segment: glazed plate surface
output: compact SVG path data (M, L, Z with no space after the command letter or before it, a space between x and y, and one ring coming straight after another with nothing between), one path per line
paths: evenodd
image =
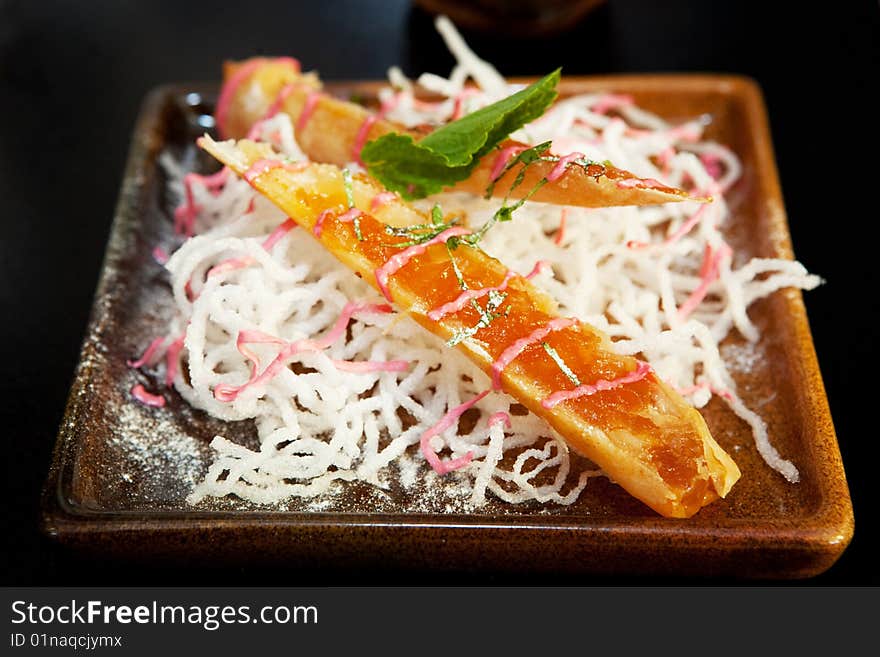
M135 557L152 562L206 560L213 564L284 564L290 567L379 566L398 569L537 573L706 575L757 578L802 578L818 574L832 565L849 543L853 530L852 508L835 434L800 292L789 288L753 304L749 314L763 334L754 346L734 335L726 341L725 352L738 354L733 373L743 400L767 421L772 443L800 469L801 481L792 485L762 462L747 426L716 399L702 410L713 434L735 459L744 474L729 496L686 520L664 519L603 478L594 478L574 505L506 504L494 499L474 510L435 490L380 489L354 482L321 503L297 500L271 509L227 498L191 507L184 498L212 460L211 439L218 434L248 442L256 433L248 423L225 424L191 408L173 392L162 410L138 405L128 394L134 384L160 385L125 365L154 335L162 335L173 305L164 272L151 258L152 247L170 239L174 219L159 156L169 153L195 171L210 171L213 163L196 149L193 139L204 131L198 116L209 114L216 87L180 85L158 88L147 98L133 136L131 151L86 338L59 435L43 499L43 530L61 543L94 554ZM735 250L749 256L793 257L761 91L750 80L732 76L653 75L566 79L560 86L562 96L597 91L632 94L639 105L675 122L706 114L712 120L706 135L730 147L743 161L744 175L727 197L733 214L726 236ZM328 84L329 90L342 96L375 97L378 82ZM191 93L199 93L205 104L193 107Z

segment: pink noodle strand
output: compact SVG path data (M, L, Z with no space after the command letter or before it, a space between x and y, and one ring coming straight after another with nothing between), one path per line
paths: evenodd
M224 261L211 268L207 273L208 278L224 273L251 266L257 262L252 256L245 256L238 258L232 258ZM266 251L270 251L281 238L297 226L293 219L288 218L274 230L264 241L262 245Z
M686 141L696 141L700 138L701 130L692 124L684 124L682 125L676 126L666 131L667 137L674 139L680 139Z
M562 207L560 214L560 221L554 241L557 246L561 245L564 239L565 231L567 222L568 208Z
M524 278L530 280L543 272L547 271L551 266L549 262L544 260L537 260L533 268Z
M693 229L699 222L709 207L709 204L704 204L685 222L668 238L663 242L664 246L669 246L676 243Z
M384 116L395 109L399 105L406 93L405 91L401 91L394 94L388 99L381 104L379 115Z
M710 389L710 385L705 382L701 382L685 388L676 388L676 392L683 396L688 396L693 394L700 390L706 389Z
M716 180L720 178L723 172L723 167L720 159L717 155L710 153L703 153L698 157L711 177Z
M256 263L256 260L252 257L246 256L244 257L227 259L219 263L210 269L207 273L207 278L211 278L218 275L232 271L248 267Z
M505 368L529 346L541 340L552 332L564 329L576 324L576 320L568 318L555 318L542 327L534 331L525 337L517 340L503 351L499 357L492 365L493 389L497 390L501 389L501 374Z
M716 251L707 243L700 271L701 282L684 303L677 310L678 317L683 320L692 313L697 306L701 303L707 294L710 286L720 275L720 263L722 259L731 255L732 251L728 245L724 244Z
M262 132L263 132L264 119L260 119L251 126L247 133L245 138L249 140L255 140L253 141L261 140L263 136Z
M140 384L137 385L133 386L130 393L134 399L143 404L148 406L160 408L165 407L166 401L163 396L150 393Z
M277 227L273 231L265 240L262 245L266 251L270 251L281 238L295 228L297 225L293 219L289 217Z
M138 369L146 365L151 365L155 363L161 355L159 352L165 341L165 337L157 337L150 343L140 358L136 360L130 360L126 361L129 368Z
M253 363L249 380L244 384L237 387L222 383L214 388L214 397L220 401L233 401L246 389L264 383L274 377L287 366L287 361L298 353L324 350L336 341L344 332L353 314L361 312L374 313L384 313L393 312L389 305L381 304L366 304L355 302L348 302L331 329L323 337L316 340L304 339L289 343L278 338L258 331L241 331L236 342L239 351ZM334 361L333 364L341 369L353 372L380 371L401 371L403 361L374 362L366 360L367 366L354 363L339 366L343 361ZM274 359L262 372L258 374L261 363L257 355L245 346L249 343L268 343L282 345L281 349Z
M231 172L229 168L224 166L219 171L209 175L203 175L195 173L189 173L184 176L184 187L185 195L184 202L174 210L175 226L175 231L188 237L194 233L194 222L196 217L201 211L201 206L195 204L193 188L194 184L200 184L214 193L218 193L219 188L225 185Z
M621 107L633 105L634 101L633 97L628 95L606 94L598 99L591 109L592 112L600 114L606 114L609 110Z
M715 253L710 244L706 244L704 248L704 254L698 276L703 279L711 276L714 268L714 263Z
M193 204L185 203L174 210L174 227L175 233L189 237L193 235L194 231L194 225L195 219L201 210L201 206Z
M462 227L454 226L445 230L433 238L422 244L413 245L390 257L388 261L375 270L375 276L378 286L387 300L392 301L391 295L388 286L388 279L397 272L413 258L424 253L432 245L445 242L452 237L470 234L471 231Z
M729 390L722 388L715 387L710 385L709 388L712 393L720 396L729 401L733 401L735 397L733 393Z
M658 245L660 247L667 247L677 243L680 239L686 235L699 223L710 204L702 204L698 210L671 235ZM638 250L649 248L655 245L649 243L632 240L627 243L628 248Z
M486 390L464 403L450 410L435 424L425 431L420 438L420 450L435 472L442 475L467 465L472 460L472 451L456 459L442 461L433 450L430 445L430 439L448 429L466 411L486 396L491 390Z
M169 345L166 354L166 373L165 382L170 387L173 383L179 368L179 355L184 345L184 336L180 336Z
M241 354L251 361L251 370L248 383L254 381L257 377L259 372L262 368L262 361L256 353L247 346L249 344L272 344L285 345L289 343L276 337L256 330L241 330L236 340L236 345Z
M454 105L453 112L450 118L453 121L461 118L464 114L464 101L468 98L479 94L479 91L473 88L469 87L459 92L454 99Z
M543 408L550 409L564 401L594 394L601 391L607 391L622 387L627 384L636 382L646 377L651 370L650 364L638 360L638 365L633 372L610 381L601 379L592 384L585 384L571 390L555 392L541 402Z
M313 342L304 340L289 344L283 348L272 362L258 375L256 365L252 370L252 375L246 383L238 387L227 384L218 384L214 390L214 395L217 400L225 402L232 402L245 390L270 380L280 372L287 364L287 360L298 353L306 351L318 351L319 349Z

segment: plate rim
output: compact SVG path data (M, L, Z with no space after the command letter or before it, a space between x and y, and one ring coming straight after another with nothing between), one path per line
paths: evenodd
M100 511L77 503L64 496L64 485L71 475L77 421L83 409L79 400L91 379L93 366L85 356L101 315L100 301L109 282L108 262L126 219L138 220L137 203L130 202L143 192L146 169L155 166L154 157L160 146L154 139L164 104L188 91L207 93L218 90L216 82L177 82L155 86L143 99L135 125L86 331L42 491L40 524L43 533L57 542L87 547L88 539L112 543L115 535L132 533L159 536L182 532L196 538L201 532L261 532L270 527L283 534L323 528L331 533L438 529L461 537L498 531L564 531L576 537L611 537L636 549L646 541L669 541L672 547L687 550L687 539L697 535L715 540L726 549L795 553L811 560L807 566L781 576L794 578L814 576L829 568L845 550L854 533L853 506L801 290L790 288L778 292L791 319L784 328L791 334L784 339L799 346L792 363L802 370L804 384L794 390L810 390L804 401L809 424L820 424L825 443L812 446L821 500L811 513L796 517L796 523L779 518L729 519L712 528L687 526L687 522L664 518L638 519L642 526L591 516L587 525L559 521L569 516L530 514L496 518L470 513L442 514L249 511ZM605 89L620 92L637 85L639 91L671 91L677 93L721 93L741 101L759 175L760 197L771 203L765 210L778 238L773 244L780 257L794 257L763 92L755 79L739 74L686 73L629 73L563 77L558 88ZM328 80L329 89L373 90L388 83L380 80ZM537 77L512 77L512 82L527 84Z

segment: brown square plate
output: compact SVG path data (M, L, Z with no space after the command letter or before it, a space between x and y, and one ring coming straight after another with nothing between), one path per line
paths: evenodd
M511 505L495 500L476 510L455 505L456 500L350 483L319 508L297 500L271 510L228 498L190 507L184 497L211 460L210 439L217 433L246 440L254 433L249 423L224 424L194 410L174 394L164 409L147 408L129 400L133 383L153 383L124 365L154 335L161 334L172 304L163 271L150 258L151 247L172 235L171 209L159 156L168 151L195 170L211 166L192 144L217 88L184 85L159 88L148 97L137 126L95 303L44 494L44 529L60 543L97 554L128 555L150 560L195 558L214 564L284 564L296 567L378 565L395 568L505 571L527 573L712 575L763 578L803 578L825 571L845 549L853 533L852 505L800 291L788 288L754 304L749 313L764 335L749 351L748 366L733 371L745 403L759 408L779 452L799 466L801 483L790 484L764 464L753 445L749 428L716 402L703 409L713 434L735 457L744 475L730 495L687 520L663 519L602 478L594 480L572 506ZM656 75L566 79L559 87L563 95L602 90L633 95L638 104L672 121L705 114L712 118L708 136L731 147L744 162L744 174L729 196L733 217L727 237L738 250L753 256L793 258L763 100L754 82L735 76ZM375 97L377 82L330 84L334 93Z

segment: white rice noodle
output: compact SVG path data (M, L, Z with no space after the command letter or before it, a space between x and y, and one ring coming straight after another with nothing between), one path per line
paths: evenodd
M168 263L178 314L169 334L183 334L189 377L177 376L174 385L190 404L224 420L254 419L260 444L247 448L218 435L211 444L217 455L204 480L192 491L190 502L231 494L259 505L331 493L338 482L360 480L385 488L396 475L406 486L416 483L400 475L406 463L422 463L422 471L440 487L446 481L430 472L418 448L421 435L450 410L489 387L488 379L476 366L413 323L388 314L354 314L348 334L321 351L297 353L277 375L225 402L214 397L218 385L241 386L251 378L252 361L235 344L240 331L259 331L287 342L325 335L350 300L381 301L376 293L344 268L303 230L294 228L268 252L261 243L286 217L269 203L256 197L248 184L233 177L217 196L196 184L194 193L202 211L195 225L199 234L185 242ZM604 95L588 94L563 100L523 131L533 143L552 140L556 151L582 150L593 160L609 159L639 175L712 193L716 198L685 235L679 230L702 206L689 202L661 206L588 209L528 203L515 214L515 226L500 225L488 232L483 247L515 271L528 272L540 258L553 266L534 281L559 302L561 312L592 324L609 334L622 354L639 354L698 408L718 393L753 432L756 448L767 463L790 481L798 481L797 467L775 451L763 419L742 402L718 345L734 329L752 343L760 337L747 312L750 303L784 287L811 289L821 282L796 262L755 258L734 269L735 257L719 257L717 276L706 285L699 273L707 246L715 253L726 248L720 229L730 218L723 194L741 174L740 162L726 147L702 140L703 118L678 127L628 103L615 112L595 111ZM571 504L597 472L573 460L565 443L534 416L511 413L512 398L493 392L474 406L479 416L470 431L459 434L454 426L431 442L442 458L474 457L454 478L467 483L469 502L478 507L491 496L510 503L533 501ZM467 77L481 87L475 106L513 91L496 70L472 53L449 22L440 18L436 25L458 62L449 78L423 74L418 84L446 97L441 109L448 114ZM405 94L389 116L410 125L438 119L440 109L412 103L412 84L392 68L390 94ZM490 217L498 203L458 192L426 199L425 207L440 201L445 211L463 210L474 225ZM261 131L293 158L301 157L288 116L279 113ZM338 361L410 361L406 371L348 372L333 365ZM281 347L261 343L249 347L264 369ZM249 258L250 265L207 276L213 266L234 258ZM678 310L703 283L706 297L685 317ZM510 412L510 427L487 424L488 416L499 411ZM169 160L173 190L182 195L182 172Z

